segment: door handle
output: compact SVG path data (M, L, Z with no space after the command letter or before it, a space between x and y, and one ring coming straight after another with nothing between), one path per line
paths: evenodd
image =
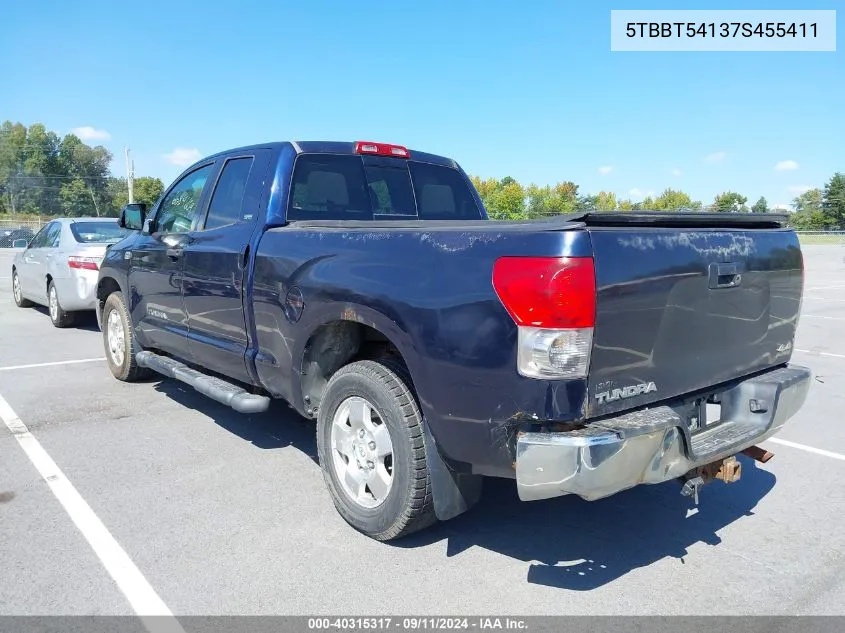
M733 288L741 285L742 277L742 273L744 269L743 263L739 262L733 263L711 263L709 266L709 289Z
M168 248L166 251L167 256L173 261L176 261L181 258L183 252L183 248Z

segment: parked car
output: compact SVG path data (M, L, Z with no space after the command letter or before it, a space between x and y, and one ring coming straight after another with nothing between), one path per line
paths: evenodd
M34 231L27 227L20 227L18 228L6 228L0 229L0 248L13 248L18 243L22 241L29 243L35 235Z
M12 280L14 300L19 307L28 307L35 303L49 307L50 320L57 328L67 327L73 323L77 312L95 309L97 304L96 291L99 267L108 246L122 239L129 232L118 225L116 218L59 218L51 221L32 237L26 248L14 257L12 269Z
M802 296L803 260L797 237L780 216L749 214L600 213L521 222L490 221L469 179L454 160L383 143L285 142L236 149L205 158L184 171L149 212L143 204L124 208L120 224L137 231L105 253L97 288L107 365L117 380L132 381L152 370L189 384L199 392L246 414L266 410L271 398L283 399L316 424L318 457L334 504L347 523L377 540L393 539L461 513L477 501L483 476L512 478L523 501L574 493L591 501L637 485L679 479L690 497L708 480L736 481L741 471L735 456L742 451L762 461L770 456L754 445L779 430L803 405L810 382L809 369L789 364ZM279 484L298 474L279 473Z

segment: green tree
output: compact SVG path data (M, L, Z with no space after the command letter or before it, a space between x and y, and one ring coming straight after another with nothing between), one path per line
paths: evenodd
M822 199L822 208L827 222L830 226L838 228L845 228L845 174L837 172L825 186Z
M162 194L164 189L163 183L159 178L147 177L140 177L135 179L134 186L134 202L146 203L150 209ZM117 215L128 202L128 190L126 178L109 178L107 190L107 196L110 200L109 215Z
M530 218L544 217L563 214L568 214L574 212L578 204L578 186L570 181L565 181L552 186L544 186L530 185L526 191L528 199L526 207L526 215Z
M821 189L815 188L802 193L793 200L792 205L795 211L799 213L807 213L820 212L822 209L823 197L823 193Z
M525 217L525 201L526 193L523 187L515 181L511 181L503 186L500 186L490 193L485 203L489 216L494 219L501 219L506 220L519 219Z
M598 210L598 195L584 195L579 198L577 205L577 210L585 212L593 212Z
M59 164L68 175L76 179L82 180L88 192L95 214L100 216L101 210L105 213L106 191L108 185L109 167L112 157L111 153L103 146L89 147L73 134L69 134L63 138L59 146L58 158Z
M715 197L713 205L715 211L722 212L748 212L749 210L746 205L747 201L747 197L735 192L728 191L721 193Z
M629 199L624 199L620 201L619 200L618 205L618 210L623 211L631 211L634 207L634 203Z
M24 196L27 190L26 184L28 177L24 150L27 139L27 128L18 122L14 124L6 120L0 127L0 188L5 209L12 213L23 211Z
M692 200L690 196L684 192L667 188L658 196L654 199L652 208L655 210L666 211L676 211L682 209L701 209L701 203Z
M615 193L602 191L596 196L596 208L600 211L614 211L617 207L617 201Z
M822 207L823 201L823 194L822 190L816 188L807 191L794 198L792 204L795 211L790 217L790 225L799 230L822 230L827 228L828 222L824 211Z
M79 217L95 215L93 206L88 187L85 182L79 179L75 179L61 185L59 193L59 198L62 214L71 217Z
M750 208L753 213L768 213L768 204L766 198L761 196L755 204Z

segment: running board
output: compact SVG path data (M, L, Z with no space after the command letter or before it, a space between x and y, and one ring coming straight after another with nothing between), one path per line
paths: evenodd
M202 394L239 412L248 414L263 412L268 409L270 401L268 397L250 393L244 389L219 378L207 375L171 358L162 356L149 351L142 351L136 354L136 360L139 366L148 368L165 376L176 379L189 385Z

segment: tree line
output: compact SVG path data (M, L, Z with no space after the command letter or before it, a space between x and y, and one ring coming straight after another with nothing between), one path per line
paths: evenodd
M601 191L597 194L580 195L578 185L570 181L564 181L552 186L522 185L511 177L483 179L472 175L472 180L481 197L490 216L496 219L527 219L579 212L612 211L620 212L644 210L665 211L695 211L753 213L784 212L771 209L767 200L762 196L750 207L747 197L737 192L727 191L720 193L708 204L694 200L685 192L668 188L656 197L649 196L637 203L629 199L618 199L614 193ZM811 189L794 198L789 216L790 225L800 230L818 230L845 229L845 174L836 172L823 188Z
M28 127L22 124L5 121L0 127L0 214L35 214L49 216L115 216L128 201L127 179L112 176L109 169L113 155L103 146L89 146L72 133L61 137L38 122ZM134 196L136 201L151 204L163 193L163 183L159 178L141 177L134 181Z
M126 179L113 176L109 169L113 155L103 146L89 146L72 133L61 137L38 122L30 126L6 121L0 126L0 214L36 214L50 216L115 216L128 200ZM659 195L635 202L629 199L618 199L614 193L601 191L596 194L582 194L575 182L563 181L553 185L523 185L511 177L482 179L473 175L472 180L480 195L490 216L495 219L526 219L578 212L655 210L660 211L701 211L766 213L771 209L763 196L749 207L747 197L737 192L727 191L718 194L710 204L694 200L685 192L668 188ZM845 229L845 174L837 172L825 185L802 193L792 201L791 226L805 230ZM152 205L162 193L164 186L159 178L142 177L134 179L134 200Z

